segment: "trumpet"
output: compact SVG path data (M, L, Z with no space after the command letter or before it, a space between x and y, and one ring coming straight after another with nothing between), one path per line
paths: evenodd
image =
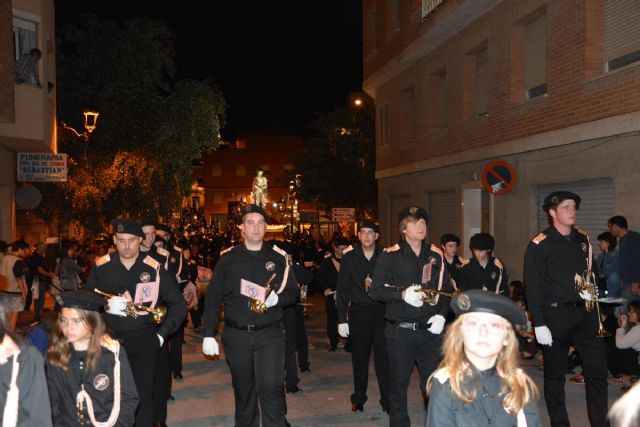
M267 290L265 294L265 301L254 299L249 299L249 307L254 313L259 314L263 314L267 312L266 301L270 295L275 289L271 286L271 282L275 279L276 275L274 272L267 281L264 286Z
M592 311L595 306L597 317L597 321L598 323L595 337L602 338L610 337L612 335L605 330L603 324L600 312L599 303L598 299L599 295L595 274L592 270L588 268L584 271L580 277L576 279L576 289L579 293L584 292L588 293L591 298L590 300L585 299L585 309L588 311Z
M458 290L455 290L452 292L439 291L439 290L422 287L415 292L421 292L424 294L422 298L422 302L429 304L434 304L438 295L449 297L455 297L462 292ZM384 284L384 287L391 288L398 291L404 291L409 287L414 285L403 286L401 285L394 285ZM418 286L423 286L422 284Z
M136 304L129 300L125 309L126 314L134 319L136 319L139 315L138 311L145 311L151 314L155 323L160 325L164 320L167 313L167 308L163 306L159 306L155 308L148 307L142 304ZM117 296L119 296L107 293L95 288L94 292L106 298L111 298Z

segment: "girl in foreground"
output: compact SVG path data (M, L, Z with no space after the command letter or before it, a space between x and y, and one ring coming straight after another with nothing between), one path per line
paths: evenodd
M132 426L135 421L135 413L138 403L138 396L129 363L124 350L118 342L107 335L105 324L99 312L103 309L107 300L88 290L77 290L62 293L55 298L61 307L58 319L54 327L46 360L47 376L54 426L90 425L103 427L120 426Z
M444 358L439 367L428 380L427 390L430 395L426 425L430 427L463 426L502 426L535 427L542 424L536 402L538 392L534 383L518 366L518 343L514 330L514 325L525 325L527 320L525 312L507 297L480 290L471 290L451 299L451 307L458 317L449 327L444 338L443 349Z

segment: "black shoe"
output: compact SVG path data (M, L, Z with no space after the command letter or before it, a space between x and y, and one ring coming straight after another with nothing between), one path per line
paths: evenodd
M170 395L168 396L168 400L176 401L175 400L174 396Z
M183 380L183 376L182 376L181 372L178 372L173 374L173 378L177 381L181 381Z
M166 423L159 421L155 422L153 424L154 427L168 427Z
M294 385L290 386L287 386L285 387L286 393L292 393L292 394L303 391L298 385Z
M309 366L302 368L301 366L300 371L302 373L307 372L311 372Z
M363 410L363 404L357 404L353 403L351 408L352 412L362 412Z
M329 352L335 352L337 348L337 346L330 345L329 344L327 348Z
M388 407L384 406L382 406L382 410L384 413L388 413L389 411Z
M291 425L285 417L285 426L287 427L291 427Z

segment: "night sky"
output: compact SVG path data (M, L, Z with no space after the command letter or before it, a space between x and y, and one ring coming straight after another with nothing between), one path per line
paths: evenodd
M362 74L362 43L361 0L245 0L175 1L165 2L136 0L127 2L56 0L56 24L59 28L77 19L84 13L92 13L101 18L120 21L143 16L159 18L176 34L176 60L179 78L213 78L223 93L228 105L227 127L222 131L223 138L228 140L248 132L301 132L314 112L323 112L344 105L348 92L361 90Z

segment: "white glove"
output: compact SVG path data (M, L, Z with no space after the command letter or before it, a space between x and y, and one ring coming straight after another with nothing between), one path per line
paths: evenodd
M416 291L421 287L418 285L412 285L405 289L403 298L405 302L415 307L420 307L424 304L422 300L422 293Z
M445 323L445 318L441 315L438 314L433 316L428 320L427 324L432 325L427 330L433 334L441 334L443 330Z
M546 326L541 326L539 327L535 327L535 334L537 342L541 345L546 345L551 346L553 341L552 340L552 336L550 331L548 327Z
M349 327L348 323L342 323L338 324L338 332L341 337L347 338L349 335Z
M213 337L205 337L203 340L203 353L208 356L212 356L219 355L219 346L215 338Z
M584 291L580 291L582 292L579 292L580 297L584 300L588 301L592 301L593 300L592 295L590 292Z
M274 292L271 292L269 296L267 298L265 302L267 308L268 308L275 306L278 302L278 298L279 300L278 294Z
M158 340L159 338L160 346L161 347L162 347L164 343L164 339L161 335L157 334Z
M126 309L128 301L125 297L119 296L114 296L108 299L108 307L107 312L113 315L122 316L127 316Z

